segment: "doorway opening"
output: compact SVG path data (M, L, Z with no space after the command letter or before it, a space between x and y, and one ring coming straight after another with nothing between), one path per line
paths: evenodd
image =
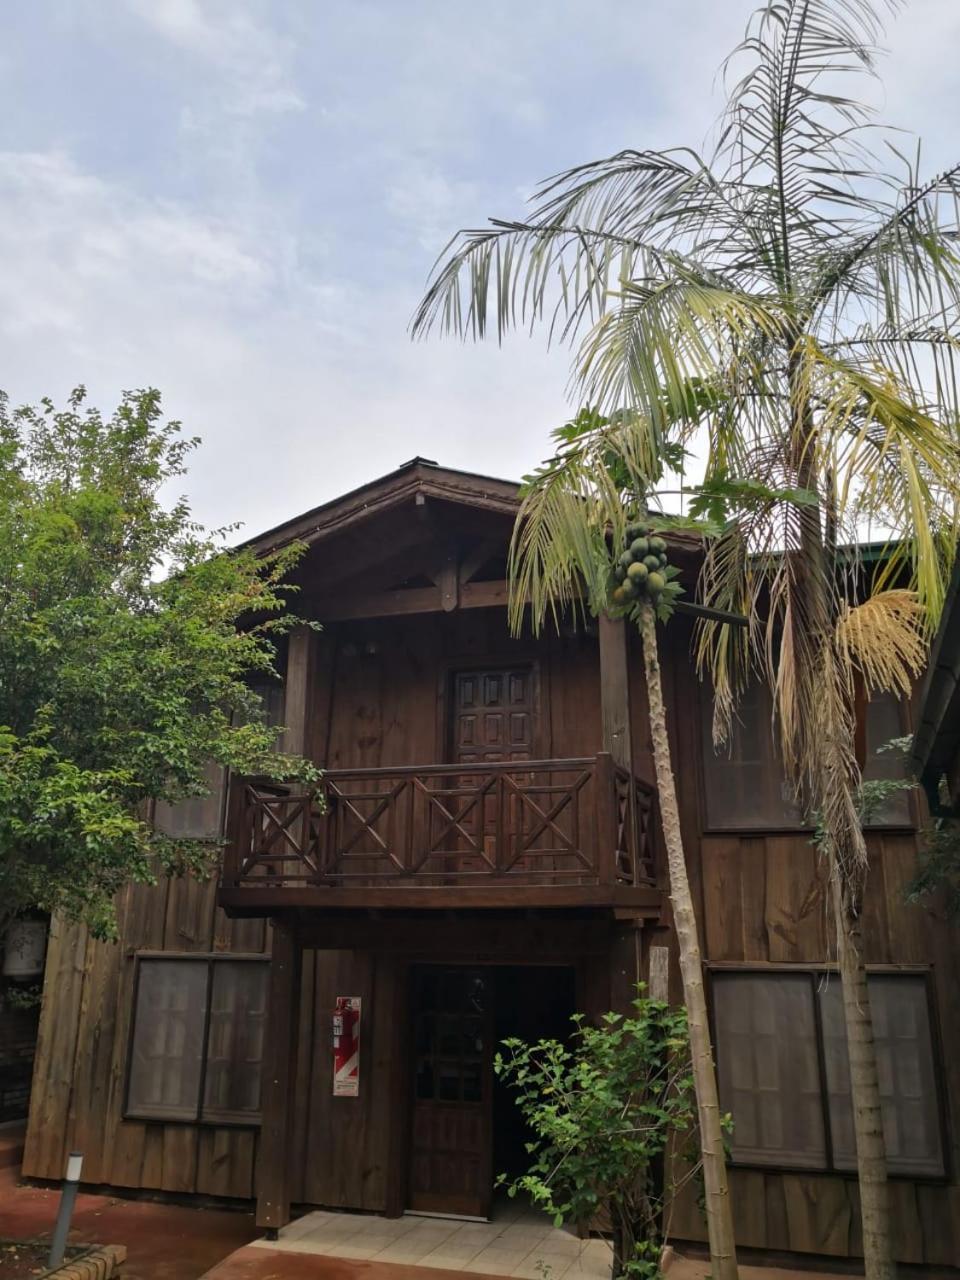
M531 1042L552 1038L567 1044L573 1029L571 1018L575 1011L575 971L572 967L550 966L497 968L497 995L494 1024L495 1053L505 1039L515 1037ZM494 1180L504 1173L510 1181L527 1171L530 1165L530 1158L524 1146L532 1137L517 1105L515 1091L494 1075L492 1118Z
M544 1038L568 1039L572 1029L571 1017L575 1010L575 970L565 966L453 966L423 965L413 970L413 1009L412 1118L407 1205L412 1211L482 1218L490 1217L495 1179L501 1172L512 1178L526 1169L528 1135L512 1092L496 1079L493 1069L494 1055L504 1039L515 1036L529 1041Z

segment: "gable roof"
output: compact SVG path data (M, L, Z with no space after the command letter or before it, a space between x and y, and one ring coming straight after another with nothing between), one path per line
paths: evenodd
M292 518L245 541L240 545L265 553L297 540L310 544L342 531L359 522L408 502L430 498L514 517L519 507L519 483L469 472L441 467L432 460L415 457L388 474Z

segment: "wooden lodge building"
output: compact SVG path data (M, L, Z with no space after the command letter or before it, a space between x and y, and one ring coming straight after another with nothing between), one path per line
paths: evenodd
M82 927L53 923L23 1173L59 1179L68 1150L81 1150L90 1185L255 1201L261 1226L282 1227L294 1206L340 1207L394 1216L408 1210L486 1216L497 1172L520 1170L523 1138L514 1104L495 1084L492 1054L504 1036L564 1035L571 1014L626 1010L637 979L658 981L668 954L670 995L679 1000L637 636L608 619L512 638L506 623L505 555L517 505L517 485L414 460L389 475L294 519L254 541L264 551L295 538L309 546L296 571L298 613L323 624L289 636L278 719L286 745L322 765L325 811L300 792L242 777L212 778L213 796L155 815L168 830L226 841L220 883L186 879L127 889L119 904L120 945L95 943ZM860 1255L853 1129L841 1006L823 869L789 799L771 745L768 708L759 693L746 702L730 753L716 755L710 743L710 698L693 671L690 621L679 614L662 633L664 673L689 868L700 922L722 1098L733 1115L732 1191L739 1248L840 1260ZM938 909L906 903L923 798L904 792L868 835L872 859L865 933L885 1104L897 1257L942 1273L960 1262L960 948ZM876 747L909 730L911 709L881 698L868 704L865 726L868 774L894 767ZM705 1239L694 1197L675 1208L671 1233L681 1240ZM672 557L694 576L698 554L692 541Z

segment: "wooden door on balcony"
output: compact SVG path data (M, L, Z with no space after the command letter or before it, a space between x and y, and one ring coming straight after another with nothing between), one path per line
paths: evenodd
M452 742L455 762L462 763L527 760L533 756L534 722L534 673L530 666L456 672L454 679Z
M535 724L534 669L529 665L504 668L489 668L456 672L453 679L451 738L454 762L464 764L530 760L534 754ZM497 796L489 794L465 811L461 829L468 834L454 869L459 873L484 870L481 858L493 866L507 855L505 850L496 850ZM518 821L515 804L511 804L504 816L504 837L510 843ZM468 793L478 780L464 774L455 785Z
M407 1207L415 1211L489 1217L492 1194L493 986L481 968L425 966L414 970L414 1049L412 1133Z

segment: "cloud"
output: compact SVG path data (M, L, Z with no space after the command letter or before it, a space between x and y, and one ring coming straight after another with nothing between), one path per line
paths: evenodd
M306 103L292 80L291 65L294 51L292 41L283 38L267 25L256 20L250 10L234 0L130 0L131 11L156 34L217 73L222 81L221 105L227 110L241 116L304 110ZM185 123L196 123L196 117L188 113Z
M0 382L17 401L62 394L79 381L106 407L126 387L160 386L167 410L205 440L188 478L197 512L209 524L242 518L250 531L269 526L419 454L468 469L518 476L547 453L548 432L566 415L567 352L545 352L543 334L475 347L440 340L411 344L406 329L434 256L457 228L524 213L523 197L543 176L626 146L697 145L720 109L712 79L720 56L736 42L755 0L524 0L443 0L363 0L317 6L296 0L50 0L50 4L13 6L5 42L8 74L0 85ZM960 35L957 0L914 0L891 30L884 117L931 134L928 166L953 158L954 50Z
M306 270L299 243L276 235L264 240L257 224L225 221L168 200L143 197L124 185L84 172L62 153L2 153L0 159L0 336L7 366L0 382L18 402L48 394L61 399L70 387L83 381L96 401L107 407L124 387L160 386L167 411L205 441L188 478L196 511L213 526L240 519L254 532L393 467L417 451L453 465L518 475L539 457L543 416L552 425L563 413L564 363L545 356L541 344L519 339L502 352L443 343L411 344L405 334L412 294L392 283L377 289L334 272L322 252Z
M437 168L429 168L424 165L413 165L396 175L387 187L385 194L385 208L390 215L411 229L423 250L436 254L449 239L454 230L470 221L479 205L479 184L472 181L456 181L447 177Z

